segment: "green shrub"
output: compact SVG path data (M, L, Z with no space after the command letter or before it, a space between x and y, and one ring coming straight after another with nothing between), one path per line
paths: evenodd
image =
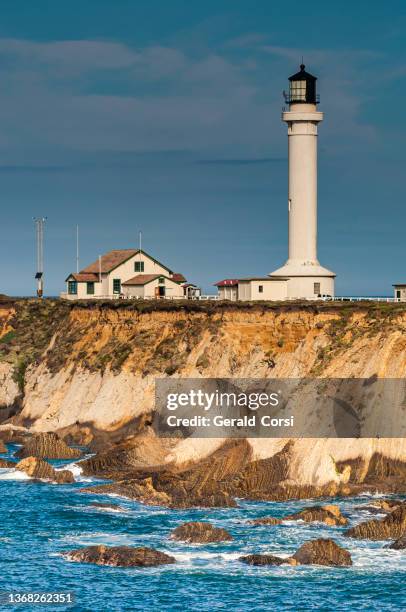
M10 331L0 338L0 344L6 344L11 342L16 336L16 331L14 330L10 330Z

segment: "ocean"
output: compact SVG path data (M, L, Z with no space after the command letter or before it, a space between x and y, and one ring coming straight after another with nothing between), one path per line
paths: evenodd
M239 508L174 510L147 506L119 497L84 494L80 489L97 483L96 479L82 478L79 463L73 466L77 482L67 486L34 481L11 469L0 469L0 592L73 592L73 605L6 605L1 608L10 610L145 611L206 611L229 610L238 611L301 610L406 610L406 552L385 549L386 542L359 541L343 537L344 528L286 521L283 525L254 527L246 523L247 519L269 516L280 517L322 501L311 500L282 503L239 501ZM354 565L348 569L310 566L251 567L237 560L242 555L264 552L289 557L304 541L319 537L332 538L351 552ZM176 558L176 564L154 568L112 568L71 562L62 557L63 552L93 544L147 546L169 553ZM179 525L190 520L207 520L230 531L235 541L219 544L186 544L169 540L169 533ZM356 498L322 500L325 503L337 503L353 524L374 517L366 511L355 508L370 501L372 496L366 495ZM90 506L95 501L119 505L115 510ZM9 445L6 457L11 456L17 447ZM51 462L59 466L68 462Z

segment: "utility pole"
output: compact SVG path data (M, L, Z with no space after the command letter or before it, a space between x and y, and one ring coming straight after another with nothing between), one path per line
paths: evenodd
M34 220L36 228L36 235L37 257L37 270L35 276L36 281L37 279L37 297L41 298L43 297L44 283L43 249L44 233L44 227L47 217L38 218L34 217Z

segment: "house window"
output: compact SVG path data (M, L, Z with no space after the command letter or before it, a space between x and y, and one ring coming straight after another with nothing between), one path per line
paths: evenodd
M77 281L73 281L75 280L71 281L68 281L68 294L71 295L77 295Z
M93 282L87 282L87 295L94 295L95 291L95 283Z
M134 271L137 272L144 272L144 262L142 261L137 261L135 262L134 263Z
M164 285L165 283L165 278L161 276L158 281L159 285Z
M398 290L396 292L396 298L399 299L401 298L401 292L402 291Z
M320 295L320 283L316 282L314 284L314 294L316 295Z
M121 292L121 280L119 279L113 279L113 293L116 294L120 294Z
M263 293L263 285L259 285L258 288L259 293Z

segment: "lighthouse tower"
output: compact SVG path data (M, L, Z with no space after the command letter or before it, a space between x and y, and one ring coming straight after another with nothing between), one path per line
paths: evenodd
M317 257L317 137L318 125L323 119L323 114L317 110L318 98L316 91L317 78L305 71L305 67L302 63L299 72L290 77L289 93L283 93L290 109L282 114L282 120L287 123L288 133L289 183L288 187L289 255L286 264L269 275L272 278L287 278L287 298L316 298L322 295L334 296L334 273L321 266Z

